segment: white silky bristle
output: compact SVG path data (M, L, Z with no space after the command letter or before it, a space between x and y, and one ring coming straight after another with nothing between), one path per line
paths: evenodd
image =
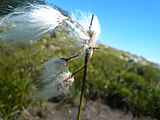
M69 89L72 85L74 81L74 80L73 76L72 78L69 78L71 74L68 70L67 72L65 72L58 74L55 78L54 76L51 80L51 82L44 84L42 84L42 88L41 88L37 91L33 97L33 99L43 100L47 100L51 98L55 97L64 93L66 93L70 90Z
M82 35L84 30L86 32L90 30L94 33L93 38L92 37L94 43L99 37L101 33L101 30L99 22L98 17L94 15L94 20L93 18L91 29L89 29L90 23L91 23L92 15L91 13L88 13L80 11L77 10L75 13L72 13L71 18L72 20L76 21L83 27L83 31L78 33L80 34L79 35L81 36L81 33ZM88 36L89 38L89 33Z
M39 37L40 37L46 33L51 32L60 24L61 24L66 17L61 14L58 10L52 7L47 5L29 4L29 5L17 8L12 12L0 19L0 30L4 31L1 34L0 32L0 37L5 40L11 40L14 42L24 42L36 39Z
M85 32L84 30L80 25L80 24L74 22L74 23L70 21L66 21L65 23L67 23L68 27L67 28L69 31L73 31L71 32L72 34L72 35L80 39L80 42L83 42L88 40L89 39L90 39L86 30Z
M48 61L43 64L43 68L44 68L42 76L40 78L40 82L44 83L48 82L54 77L58 74L64 71L65 68L67 64L66 60L63 59L58 57L55 57L48 60Z

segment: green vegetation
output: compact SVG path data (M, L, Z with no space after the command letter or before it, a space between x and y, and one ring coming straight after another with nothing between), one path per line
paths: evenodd
M29 95L32 94L32 90L34 90L34 81L36 81L40 75L42 69L41 67L42 63L49 59L50 58L55 56L65 56L63 57L71 56L71 54L77 51L78 52L76 48L73 46L78 46L72 42L73 40L72 38L68 39L65 39L65 42L58 38L64 34L60 35L57 32L56 38L52 38L48 35L45 36L45 39L37 41L31 45L29 44L16 44L8 43L2 40L0 40L0 94L0 118L2 117L8 119L14 116L15 118L17 114L20 114L23 106L27 107L31 102L28 98ZM70 42L74 44L71 47ZM68 48L69 45L69 50Z
M125 54L124 52L116 50L110 47L106 48L105 46L101 45L100 46L100 50L95 51L94 56L91 61L88 68L87 85L87 94L90 99L98 99L99 97L103 99L105 103L106 103L112 107L117 108L131 110L134 115L139 116L147 115L158 118L160 113L159 109L160 107L160 70L150 65L149 61L148 64L144 65L137 63L129 63L131 62L125 60L119 59L118 55L121 53L121 54ZM76 81L76 88L79 88L79 85L81 81ZM76 79L82 78L81 74L79 74L79 75ZM80 63L75 62L76 66ZM71 67L72 69L75 65Z
M88 66L87 77L87 82L86 99L90 99L95 100L101 98L103 102L109 105L114 108L118 108L122 109L131 110L134 115L139 116L148 115L158 119L160 112L160 70L152 65L147 61L143 60L141 61L145 61L145 65L138 62L131 61L131 58L126 60L127 59L118 57L121 55L127 57L127 53L99 44L100 49L96 50L91 61ZM9 44L3 41L0 42L0 117L8 119L11 118L17 118L21 112L24 105L26 109L31 103L31 100L28 100L28 95L32 94L32 90L34 86L33 82L38 79L38 78L41 73L41 64L48 59L54 56L59 56L68 57L74 55L75 51L77 54L81 49L76 42L72 42L75 41L71 38L66 39L65 34L57 34L54 39L47 35L43 39L36 42L31 45L17 44ZM82 71L75 76L75 85L74 89L71 94L72 97L79 96L81 86L82 78ZM83 56L81 59L70 61L68 69L73 72L81 66L84 62Z

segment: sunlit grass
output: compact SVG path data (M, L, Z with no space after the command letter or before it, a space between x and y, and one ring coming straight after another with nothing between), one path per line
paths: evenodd
M131 63L121 59L117 56L122 53L111 48L107 48L100 44L100 49L96 50L91 61L88 65L87 78L87 82L86 99L90 99L95 100L100 98L106 103L113 107L122 109L126 108L136 115L149 115L156 118L159 114L158 110L160 106L160 70L156 68L149 65L143 65L136 63ZM18 44L18 45L13 44L9 44L1 41L0 48L0 113L1 117L8 119L14 118L18 118L22 111L22 105L26 108L31 104L31 100L28 99L28 95L32 94L32 89L34 89L34 85L33 82L38 79L41 73L41 64L48 59L54 56L63 56L67 57L72 55L74 50L79 51L75 48L76 42L71 45L72 39L69 39L64 42L56 38L61 38L58 36L52 39L50 36L46 36L45 40L41 40L31 45ZM74 89L71 94L73 96L79 96L81 86L82 74L80 71L75 77L75 85ZM80 67L83 63L83 57L82 59L70 61L68 66L69 70L73 72ZM68 50L67 44L71 46Z

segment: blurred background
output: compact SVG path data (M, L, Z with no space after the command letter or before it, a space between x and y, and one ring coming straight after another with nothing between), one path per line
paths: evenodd
M104 1L99 2L81 1L70 1L58 0L52 1L48 0L44 1L40 0L28 0L29 3L48 4L54 5L63 13L69 16L71 11L78 9L95 13L99 18L102 29L102 33L98 43L97 43L100 49L96 50L88 66L87 79L84 107L82 114L82 119L93 120L108 120L129 120L133 119L138 120L144 119L155 120L160 120L160 70L158 50L160 28L159 19L160 21L159 8L160 3L156 0L145 0L125 1ZM72 120L76 119L82 80L83 76L83 71L79 72L75 77L75 82L69 93L51 99L47 101L36 101L28 99L35 87L34 82L38 79L42 72L42 64L49 59L55 56L60 56L67 57L79 52L81 49L67 30L59 31L58 29L57 32L53 34L47 34L30 44L11 44L0 39L0 118L8 120L8 119L15 120L19 119L26 120L42 119L51 120ZM26 4L26 0L1 0L0 7L0 17L2 17L17 7ZM71 61L67 67L72 72L76 71L81 66L85 63L83 57L79 59Z

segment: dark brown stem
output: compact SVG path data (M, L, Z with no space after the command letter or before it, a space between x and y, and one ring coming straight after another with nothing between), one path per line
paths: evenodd
M86 82L87 68L87 64L89 60L89 55L88 51L86 51L85 60L84 71L83 75L83 79L81 91L80 101L78 114L77 119L78 120L80 120L80 116L82 111L82 104L83 100L84 96L83 98L86 86Z
M80 120L80 118L82 110L82 104L84 96L84 94L86 86L86 82L87 68L87 64L90 58L89 51L89 49L86 49L85 52L85 59L84 68L83 79L81 91L80 101L79 106L77 120ZM91 22L89 28L90 31L92 24L94 16L95 15L92 15ZM90 34L90 39L92 39L92 37Z

